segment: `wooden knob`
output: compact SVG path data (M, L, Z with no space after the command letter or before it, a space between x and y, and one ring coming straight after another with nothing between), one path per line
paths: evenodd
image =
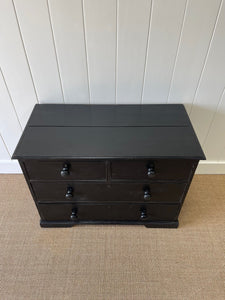
M154 176L155 174L155 169L154 164L150 164L147 169L147 176L150 178Z
M75 209L73 209L70 217L71 221L73 221L77 219L77 213Z
M63 166L62 171L61 169L60 175L63 177L65 177L69 175L69 164L65 163Z
M73 196L73 188L72 187L68 187L67 190L66 194L65 195L66 199L71 199Z
M149 201L151 198L150 192L147 188L144 192L144 199L145 201Z
M145 208L142 208L141 211L140 219L143 220L147 218L147 212Z

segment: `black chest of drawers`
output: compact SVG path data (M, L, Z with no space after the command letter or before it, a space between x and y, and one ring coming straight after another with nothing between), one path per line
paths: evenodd
M168 227L173 228L178 226L178 216L199 160L205 157L183 105L71 105L37 104L33 111L21 138L13 155L13 159L18 159L33 197L41 218L40 223L42 227L65 227L83 223L102 224L142 224L148 227Z

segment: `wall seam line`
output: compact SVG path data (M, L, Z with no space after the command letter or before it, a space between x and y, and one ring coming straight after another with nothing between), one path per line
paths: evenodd
M202 144L202 148L204 146L207 139L213 123L216 115L218 113L218 109L222 101L224 93L225 93L225 87L224 87L218 102L216 108L214 112L209 126L205 137Z
M119 0L116 0L116 43L115 47L116 45L115 54L115 104L117 104L117 89L118 73L117 75L118 69L118 25L119 13L118 8L119 10Z
M60 72L60 70L58 56L56 46L54 34L52 23L52 19L50 11L49 2L50 1L46 0L48 15L50 26L51 33L52 37L53 45L55 56L57 68L58 74L60 85L60 87L63 99L62 99L64 104L65 103L65 99L63 87L62 80Z
M174 77L176 67L179 53L180 49L181 41L183 33L184 26L186 18L188 3L189 5L189 0L186 0L185 7L183 15L183 17L180 33L179 39L176 52L176 57L175 57L173 69L171 78L170 83L167 99L166 103L168 103L170 102L169 99L171 91L172 85L172 84Z
M2 134L0 134L0 138L1 138L4 145L9 156L10 159L11 157L11 155L9 150L2 136Z
M19 119L14 103L12 99L12 97L10 93L9 89L4 76L2 70L0 66L0 72L2 76L3 80L4 83L9 97L11 103L16 116L18 122L21 129L21 133L23 129L23 128Z
M15 5L14 0L12 0L12 3L13 7L16 20L17 24L20 37L22 44L22 46L24 51L25 57L27 64L28 68L31 78L32 83L36 98L37 102L38 104L39 102L38 96L36 88L34 81L34 80L31 69L28 58L26 51L25 46L23 39L21 30L18 17L17 14L16 8Z
M145 83L146 77L146 73L147 65L149 50L149 45L151 29L152 20L153 4L154 0L152 0L150 5L149 16L149 20L147 36L146 46L145 57L144 71L143 73L142 84L141 97L140 101L142 105L143 103L143 95Z
M88 58L87 43L86 32L85 19L84 6L84 2L85 1L81 0L82 17L83 26L84 38L84 42L85 52L86 60L87 76L88 91L89 95L89 104L91 104L91 100L90 83L90 78L89 69Z
M210 39L209 44L205 57L202 69L198 80L197 87L196 87L192 102L191 103L190 102L191 106L189 113L189 117L191 115L193 108L194 105L196 101L196 98L200 84L202 80L203 74L205 70L209 55L211 48L211 47L214 37L216 31L217 25L219 18L223 2L223 0L221 0L219 8L217 13L216 20L214 25L212 34Z

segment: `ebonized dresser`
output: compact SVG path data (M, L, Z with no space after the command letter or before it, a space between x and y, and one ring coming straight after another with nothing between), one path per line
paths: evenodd
M18 159L37 208L41 219L39 224L43 227L66 227L81 223L102 224L142 224L148 227L163 227L176 228L178 224L178 216L199 160L205 158L188 116L183 105L179 104L159 105L77 105L37 104L34 109L13 155L13 159Z

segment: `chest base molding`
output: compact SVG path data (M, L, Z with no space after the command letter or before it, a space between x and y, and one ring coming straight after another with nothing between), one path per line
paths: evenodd
M173 221L158 221L144 222L140 222L134 221L136 222L128 221L82 221L70 222L64 221L66 222L57 221L46 221L40 220L40 226L43 228L51 228L68 227L72 227L76 225L82 224L86 224L91 225L89 224L98 225L143 225L147 228L177 228L179 224L179 220Z

